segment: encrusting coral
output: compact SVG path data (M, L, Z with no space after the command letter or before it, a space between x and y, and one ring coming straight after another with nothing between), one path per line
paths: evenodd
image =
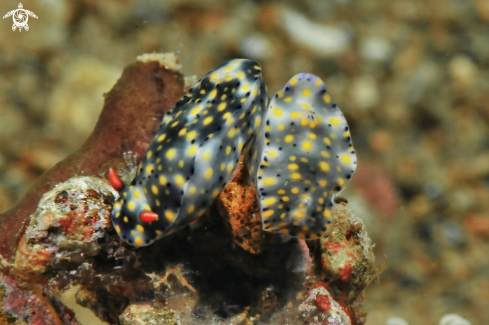
M116 324L143 324L153 322L161 324L287 324L365 324L365 315L362 306L364 288L370 283L375 272L374 259L369 238L361 220L353 215L344 201L333 206L331 229L326 236L316 240L286 239L280 234L262 231L260 206L256 199L254 185L245 181L247 173L242 157L238 164L238 171L214 203L193 223L146 247L133 247L120 240L108 217L119 194L101 177L110 167L117 169L124 179L130 179L134 170L128 169L123 153L132 152L135 157L134 166L139 162L163 115L183 93L183 77L179 72L166 68L161 54L143 57L127 68L119 81L107 95L104 110L93 134L79 152L58 165L45 175L17 207L1 216L3 271L10 274L3 281L21 281L28 286L42 285L48 300L58 307L49 309L60 324L69 324L58 295L70 287L80 285L76 298L78 303L92 310L101 320ZM29 322L33 319L16 313L13 317Z

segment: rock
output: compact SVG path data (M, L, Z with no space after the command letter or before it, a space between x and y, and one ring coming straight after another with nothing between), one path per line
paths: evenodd
M320 243L322 251L321 260L322 272L331 282L337 282L336 287L341 291L345 293L349 303L353 302L372 280L373 276L376 272L374 262L375 261L370 240L363 223L360 218L353 216L346 207L341 204L335 204L332 230L326 238L321 238Z
M174 311L165 307L163 304L136 303L128 306L120 316L121 325L182 325L179 318Z
M36 211L30 218L23 235L20 240L14 264L14 273L25 280L32 281L38 280L47 271L66 260L82 263L88 256L95 256L100 250L100 240L104 238L108 229L111 225L111 217L112 205L119 195L108 182L94 177L75 177L54 187L51 191L43 195Z

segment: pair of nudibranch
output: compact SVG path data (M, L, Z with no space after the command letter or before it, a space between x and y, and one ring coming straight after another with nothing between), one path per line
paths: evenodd
M214 200L233 177L240 156L244 154L244 164L250 180L257 190L264 230L283 233L300 238L315 239L326 231L331 218L334 193L341 190L356 170L356 158L346 120L320 79L312 74L302 73L296 75L270 101L259 65L254 60L234 59L224 63L208 73L185 94L165 116L138 168L137 174L131 184L125 185L113 170L109 173L110 182L121 194L113 209L112 220L118 234L129 243L136 246L144 246L183 227L205 213Z

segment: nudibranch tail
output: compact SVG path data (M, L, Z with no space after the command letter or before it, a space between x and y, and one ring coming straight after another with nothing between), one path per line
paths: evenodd
M271 100L266 117L266 128L263 141L263 150L258 175L257 186L260 199L262 219L264 230L281 232L300 238L315 239L326 231L331 218L334 194L342 189L356 170L356 156L353 148L348 125L342 113L331 97L321 80L312 74L301 73L294 76L287 84L284 89L278 92Z
M263 120L268 102L268 98L260 67L256 62L243 59L229 60L211 71L189 90L164 117L161 125L142 159L135 178L130 185L122 189L120 198L114 205L112 220L118 234L129 243L136 246L145 246L157 239L169 234L190 223L203 214L233 176L241 153L247 150L247 146L253 146Z

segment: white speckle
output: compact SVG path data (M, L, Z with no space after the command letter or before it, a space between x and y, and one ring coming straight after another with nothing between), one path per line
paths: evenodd
M388 60L391 56L392 52L392 48L390 44L387 40L380 38L373 37L369 38L363 40L360 45L360 50L362 57L369 60L378 61L384 61Z
M456 314L447 314L440 319L439 325L471 325L471 323L465 319L460 316Z
M272 52L271 45L267 39L259 35L252 36L246 37L241 41L240 46L240 50L243 55L243 57L247 57L255 60L268 58Z

